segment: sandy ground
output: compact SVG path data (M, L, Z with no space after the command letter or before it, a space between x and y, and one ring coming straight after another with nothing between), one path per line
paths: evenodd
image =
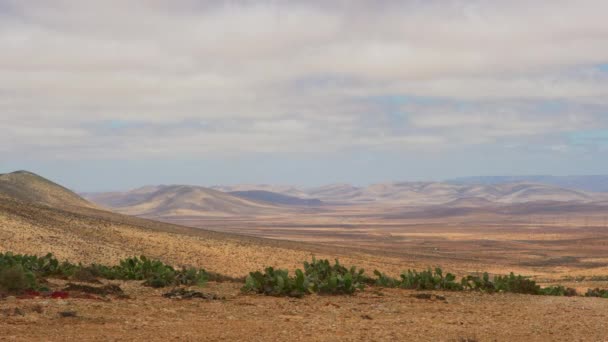
M226 219L220 220L183 217L162 218L170 222L219 231L280 240L288 240L358 249L372 255L398 259L405 264L442 267L458 274L486 271L493 273L507 273L511 271L543 279L559 280L569 276L587 276L608 275L608 229L605 212L571 212L544 214L509 215L476 211L461 215L432 217L402 216L390 219L379 209L375 212L366 209L346 207L329 209L326 213L311 215L298 215L250 220L240 219Z
M0 340L5 341L164 341L169 340L192 341L276 341L280 340L301 341L466 341L608 341L608 300L592 298L532 297L525 295L434 292L446 299L419 299L412 296L422 292L396 289L369 290L352 296L309 296L302 299L279 298L241 294L237 283L211 283L200 290L225 296L226 300L180 299L169 299L161 297L164 290L145 288L134 282L121 282L121 286L132 299L110 299L106 301L86 299L21 299L0 301ZM76 317L63 318L58 314L65 311L75 311ZM22 310L15 315L15 308Z
M467 222L455 218L439 220L393 221L378 219L338 224L340 217L314 217L309 221L302 217L235 221L205 221L203 227L247 233L254 231L278 235L271 240L176 226L87 209L72 212L14 202L0 199L0 251L37 254L52 252L60 258L76 262L114 264L121 258L143 254L177 266L190 265L227 275L240 276L267 266L276 266L293 270L314 255L320 258L339 258L343 264L364 267L369 275L376 268L394 276L404 270L440 266L459 275L477 271L504 273L511 271L533 276L545 284L558 283L585 291L587 287L608 288L606 279L578 282L565 276L608 276L608 230L571 219L569 224L545 222L541 229L536 222L502 221L494 217L479 217ZM66 300L40 299L0 300L0 340L25 341L67 341L192 340L256 341L295 340L394 341L411 340L450 341L608 341L608 299L547 297L507 294L437 293L446 297L446 301L413 298L415 291L370 289L354 296L332 297L312 295L302 299L275 298L240 294L240 283L209 284L203 291L224 295L226 300L172 300L161 297L164 291L146 288L136 283L119 283L131 298L103 300L70 298ZM76 317L59 317L62 311L75 311ZM316 233L308 234L314 220ZM59 289L63 283L58 280L52 280Z

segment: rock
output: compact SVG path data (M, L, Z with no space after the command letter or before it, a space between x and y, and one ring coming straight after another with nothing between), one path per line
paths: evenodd
M77 315L76 311L61 311L63 312L59 312L59 314L60 316L65 318L66 317L76 317Z
M188 290L182 288L178 288L171 291L162 295L166 298L177 299L186 299L199 298L209 300L222 300L226 297L222 297L215 294L205 293L200 292L196 291Z

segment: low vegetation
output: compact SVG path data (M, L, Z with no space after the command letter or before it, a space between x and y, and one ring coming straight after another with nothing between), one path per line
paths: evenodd
M593 297L608 298L608 289L601 289L597 288L595 289L588 289L587 293L584 295L587 297Z
M313 256L312 263L304 262L304 274L306 278L312 286L313 291L324 294L352 294L357 290L362 290L366 279L363 269L358 269L354 266L349 269L341 265L337 259L332 266L328 260L316 260Z
M456 282L456 276L450 273L443 275L443 272L441 268L435 268L434 270L430 269L420 272L409 270L401 274L401 280L400 287L403 288L421 290L462 290L462 285Z
M317 260L313 258L312 262L304 262L304 271L298 268L295 272L295 276L290 277L288 271L284 270L276 270L271 267L266 268L264 273L258 272L251 272L245 282L245 286L241 289L245 292L251 292L275 296L282 296L301 297L304 295L313 293L326 294L353 294L355 291L363 289L366 278L363 275L365 270L352 267L349 269L343 266L336 260L333 265L327 260Z
M245 286L241 289L245 292L252 292L274 296L280 296L301 297L306 294L312 293L312 287L308 278L304 276L302 270L296 270L295 277L290 277L288 271L279 269L275 270L272 266L265 269L264 274L258 271L250 273L245 282Z
M374 270L374 274L377 278L376 280L372 282L368 281L368 283L374 284L376 286L381 287L392 288L399 287L400 283L400 281L385 274L377 270Z
M313 293L326 294L352 294L359 290L363 290L366 285L378 287L411 289L418 290L471 291L476 291L488 293L511 293L554 296L577 296L576 290L559 285L554 286L542 287L530 278L512 273L503 276L497 275L491 278L487 272L480 275L469 275L463 278L458 283L456 276L450 273L444 273L441 268L429 269L421 271L409 270L401 274L400 279L393 278L377 270L373 271L375 278L365 276L364 270L353 267L349 269L343 266L337 261L332 266L328 260L317 260L313 258L312 262L304 262L304 271L297 269L295 277L290 277L287 270L276 270L272 268L267 268L264 273L252 271L246 279L243 291L276 296L289 296L300 297L304 295ZM608 290L590 289L587 296L608 298Z
M143 280L144 286L159 287L183 285L192 286L203 286L207 280L207 274L204 269L184 268L178 270L157 260L149 259L144 256L125 259L120 261L119 265L109 266L95 264L88 266L66 262L60 262L51 254L41 257L29 255L13 254L9 252L0 254L0 290L12 293L18 293L27 290L47 290L43 284L44 278L50 276L81 281L91 281L97 278L125 280Z
M542 287L530 278L512 273L508 275L497 275L491 278L487 272L480 275L468 275L457 282L455 275L443 272L441 268L429 269L421 271L411 270L402 273L399 279L391 277L377 270L373 271L375 278L368 277L363 270L356 267L347 268L336 260L333 264L326 260L318 260L313 257L312 262L303 262L303 269L297 269L292 276L287 270L269 267L262 271L251 272L244 280L243 292L277 296L301 297L312 293L332 295L352 295L368 286L422 290L465 291L476 291L490 293L498 292L554 296L576 296L577 292L573 289L558 285ZM19 293L29 290L43 291L48 289L44 286L46 277L56 277L84 282L95 282L99 278L114 280L134 280L143 281L143 285L154 287L179 286L203 286L210 278L215 281L242 281L242 279L226 277L216 273L207 273L204 269L186 268L177 269L158 260L150 259L144 256L128 258L120 261L118 265L110 266L94 264L87 266L65 262L59 262L51 253L41 257L8 253L0 253L0 292ZM586 296L608 298L608 289L588 289Z
M203 286L207 280L207 275L205 269L185 268L177 270L170 266L165 264L158 260L153 260L142 256L125 259L120 261L119 265L109 267L102 265L91 265L89 268L92 274L103 278L112 280L116 279L123 280L144 280L144 285L158 288L161 287L183 285L192 286L190 285Z
M57 276L64 277L72 274L78 266L65 262L60 263L51 253L41 257L30 255L13 254L8 252L6 253L0 253L0 290L11 292L19 292L29 289L46 289L40 283L39 279L50 276Z

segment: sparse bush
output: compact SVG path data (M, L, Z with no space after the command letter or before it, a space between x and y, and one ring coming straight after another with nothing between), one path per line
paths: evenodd
M143 256L121 260L119 265L113 266L98 265L94 264L86 267L66 262L60 262L50 253L42 257L14 254L10 253L0 254L0 272L4 272L18 266L28 279L30 288L35 289L39 279L50 276L55 276L83 281L91 281L98 277L109 279L130 280L144 280L144 285L155 287L161 287L173 285L202 286L207 280L207 275L204 269L186 268L178 270L157 260L150 259ZM12 270L8 273L15 275L18 271Z
M314 291L325 294L352 294L357 290L363 290L366 277L365 278L363 269L358 269L354 266L349 269L341 265L336 258L335 262L332 266L328 260L317 260L313 256L312 263L304 262L304 269L305 275L312 285Z
M247 278L246 277L245 285L242 289L243 292L252 292L274 296L280 296L301 297L312 292L311 291L310 282L301 270L296 270L296 277L289 277L287 270L276 270L272 267L266 268L264 273L258 272L251 272Z
M462 290L462 285L455 282L456 278L453 274L449 273L444 276L441 268L437 267L434 271L429 268L428 270L420 272L409 270L401 274L402 281L401 282L400 287L409 289L424 290Z
M35 289L37 288L37 281L35 276L32 272L24 270L23 266L19 264L0 269L0 291L6 291L10 293L16 292L18 293L24 291L24 290Z
M541 294L540 286L536 284L536 282L520 275L515 276L512 271L508 276L494 276L494 284L496 291L505 292L536 295Z
M587 297L593 297L608 298L608 289L601 289L597 288L595 289L588 289L587 293L584 295Z
M491 281L488 273L484 271L482 277L470 275L462 278L461 283L462 288L465 289L476 291L486 292L491 293L495 291L495 284Z
M33 273L34 275L39 277L54 276L60 276L65 277L73 274L75 270L77 270L79 266L68 262L63 262L61 263L50 253L42 257L40 257L33 255L22 255L8 252L4 254L0 253L0 269L2 269L17 265L21 265L24 271Z
M343 266L336 260L335 264L331 265L328 260L317 260L313 257L312 263L304 262L304 271L297 269L295 272L295 277L289 277L287 270L276 270L271 267L266 268L264 273L259 272L251 272L245 282L245 286L241 289L245 292L253 292L267 295L300 297L314 292L324 294L352 294L359 289L363 289L364 283L367 279L364 275L364 270L353 267L349 269Z
M543 288L540 289L539 294L549 296L566 296L570 297L578 295L577 294L576 290L572 288L567 288L563 286L559 285L555 285L557 286L551 286Z
M400 281L397 279L388 276L381 272L377 270L374 270L374 275L376 275L377 279L372 283L375 285L381 287L394 288L400 286Z
M205 269L185 268L176 271L172 266L167 265L160 261L141 256L141 257L128 258L120 261L119 265L110 267L102 265L91 265L90 270L92 274L97 274L102 277L108 279L131 280L144 280L144 285L154 287L163 287L173 285L192 285L201 286L205 284L207 280Z
M8 253L0 253L0 283L0 287L6 291L17 292L29 289L36 290L46 289L39 286L39 279L49 276L53 276L66 277L72 274L79 266L66 262L61 263L50 253L42 257L31 255L25 255Z

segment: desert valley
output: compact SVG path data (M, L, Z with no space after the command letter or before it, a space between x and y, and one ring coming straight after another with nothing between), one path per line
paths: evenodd
M606 193L563 188L552 185L519 182L494 185L468 185L447 183L395 183L359 188L342 184L315 189L262 186L218 186L213 189L194 186L150 186L122 193L86 193L82 196L32 173L23 171L0 175L0 252L42 255L48 253L73 263L113 265L126 258L142 255L173 265L200 267L221 277L201 288L222 300L162 298L167 290L144 287L138 281L103 280L103 284L118 284L127 295L122 299L106 296L52 300L42 297L0 301L2 339L65 340L85 335L88 340L123 339L128 330L130 338L143 339L175 338L197 340L203 333L206 339L272 340L283 338L317 340L373 340L403 339L459 341L514 340L598 340L605 339L608 301L602 298L535 296L525 294L410 290L365 285L366 289L347 296L315 295L292 299L243 293L241 289L246 274L270 266L293 272L310 258L339 260L342 265L360 267L371 275L375 269L397 279L403 271L439 267L460 277L487 272L491 275L522 274L544 287L559 285L575 289L580 295L593 288L608 287L608 238ZM50 277L47 286L60 289L75 279ZM66 310L78 316L64 319L57 314Z
M353 341L423 341L470 342L571 341L608 342L608 4L606 0L471 1L467 0L334 1L150 0L0 0L0 341Z

